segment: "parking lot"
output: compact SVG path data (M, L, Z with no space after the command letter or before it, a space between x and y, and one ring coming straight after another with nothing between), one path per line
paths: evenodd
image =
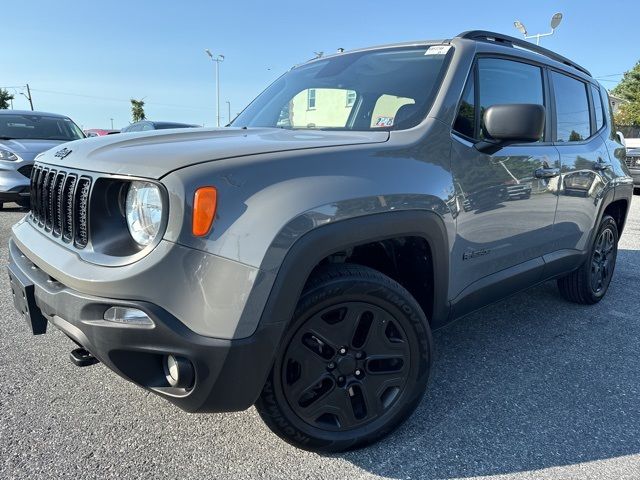
M435 333L437 356L428 395L411 419L393 435L372 447L340 455L324 456L297 450L278 439L263 425L254 409L233 414L189 415L116 376L101 365L79 369L67 359L73 344L59 331L33 338L13 308L5 274L0 275L0 416L0 478L102 478L109 474L121 478L403 478L466 478L488 476L499 478L640 478L640 197L635 197L627 227L621 240L617 269L606 300L590 308L564 302L551 282L479 311ZM17 208L0 212L0 258L4 270L11 225L25 213Z

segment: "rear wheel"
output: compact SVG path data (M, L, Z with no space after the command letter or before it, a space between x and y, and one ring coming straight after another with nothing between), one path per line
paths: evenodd
M577 270L558 280L558 286L561 293L565 298L573 302L583 304L594 304L600 301L606 293L610 284L615 268L617 256L618 234L617 224L611 216L605 215L602 220L593 242L589 256L582 266Z
M431 335L425 315L413 297L399 284L377 271L361 266L341 265L331 267L314 276L309 282L299 301L293 321L256 406L259 413L270 428L288 442L305 449L332 452L360 447L377 440L392 431L414 411L426 389L431 359Z

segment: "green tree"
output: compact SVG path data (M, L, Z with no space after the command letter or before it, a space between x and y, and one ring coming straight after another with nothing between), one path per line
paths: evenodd
M622 126L640 126L640 101L637 101L622 105L621 105L619 110L615 116L615 124Z
M130 99L131 104L132 116L132 121L135 122L141 121L146 119L144 108L145 102L142 100Z
M627 126L640 126L640 61L630 70L625 72L621 81L611 92L614 95L625 100L629 103L622 105L616 115L615 120L617 124Z
M0 109L9 109L11 100L15 99L14 98L14 95L10 94L8 90L0 88Z

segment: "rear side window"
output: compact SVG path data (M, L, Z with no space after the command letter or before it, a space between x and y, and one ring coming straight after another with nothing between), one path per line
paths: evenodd
M475 138L485 138L483 133L484 127L483 116L486 109L493 105L506 104L537 104L544 105L544 97L542 69L536 66L511 60L488 58L480 58L477 63L478 73L478 86L473 86L473 74L468 81L454 126L454 130L468 137ZM480 126L476 125L475 114L477 107L474 100L475 87L479 89Z
M595 115L596 131L600 130L604 125L604 114L603 105L601 97L599 88L593 85L591 85L592 94L594 106Z
M587 92L585 83L557 72L551 72L555 95L556 111L556 138L558 142L568 142L581 141L586 139L591 135L590 126L590 116Z

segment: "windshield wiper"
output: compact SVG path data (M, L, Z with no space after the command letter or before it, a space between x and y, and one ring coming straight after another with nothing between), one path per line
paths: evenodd
M15 137L4 136L0 136L0 140L13 140L14 138Z

